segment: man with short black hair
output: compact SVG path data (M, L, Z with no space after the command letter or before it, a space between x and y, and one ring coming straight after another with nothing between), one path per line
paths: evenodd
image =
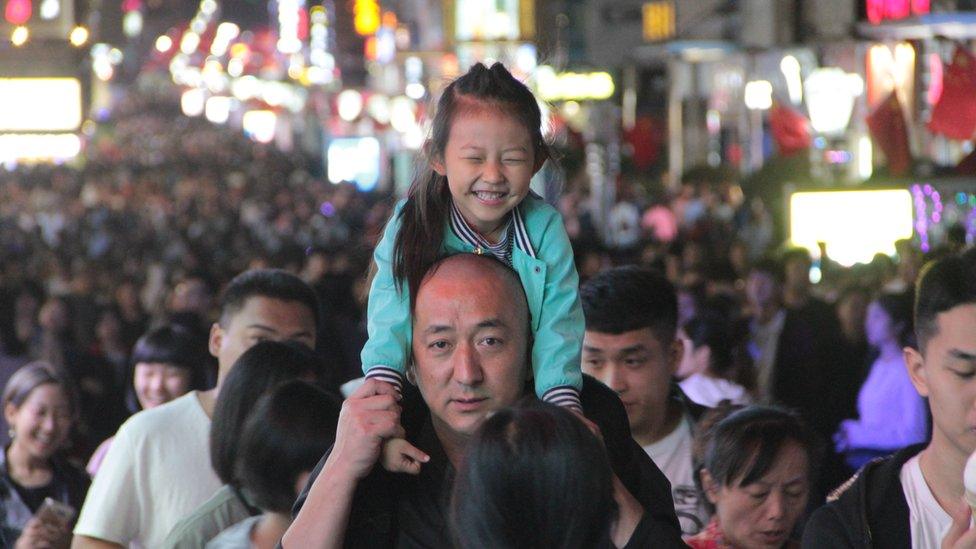
M132 544L158 548L176 522L208 499L222 485L211 467L209 444L210 419L221 383L239 357L254 344L262 340L294 341L314 349L316 336L317 300L311 288L295 276L281 270L257 270L243 273L230 282L222 298L220 319L210 328L209 351L218 361L218 382L214 389L204 392L194 391L159 407L136 414L121 427L89 491L75 528L72 548L120 547Z
M671 484L675 508L684 535L695 535L708 523L709 514L694 481L692 443L695 426L706 408L689 400L674 382L674 374L681 360L683 345L676 337L678 312L676 292L672 284L662 275L652 270L631 266L607 270L588 280L580 289L586 327L583 345L583 371L601 381L617 393L626 409L633 437L664 473Z
M946 257L926 266L918 280L914 316L918 348L905 347L904 359L913 384L920 395L927 398L933 422L931 442L905 448L889 458L875 460L864 467L829 499L829 503L814 513L804 532L803 547L966 548L976 547L976 529L970 529L971 513L964 499L963 473L967 459L976 449L976 249L965 254Z

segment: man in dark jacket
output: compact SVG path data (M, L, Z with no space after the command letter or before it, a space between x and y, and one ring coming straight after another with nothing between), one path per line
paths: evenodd
M418 289L413 317L412 353L414 363L408 368L408 376L418 389L407 388L398 406L395 393L369 380L344 402L334 446L319 465L295 507L296 518L282 541L282 547L447 547L453 544L447 520L454 473L468 440L487 415L532 393L528 358L529 342L528 309L517 274L492 258L468 254L450 257L436 265ZM602 385L587 377L580 397L586 416L599 426L611 464L620 480L614 495L620 512L610 531L615 545L630 547L683 547L667 480L631 438L624 410L616 396ZM395 420L400 419L407 439L419 449L414 458L417 475L391 474L376 464L383 440L404 434Z
M946 257L929 265L919 278L914 315L919 349L906 348L904 352L908 372L915 387L922 396L928 398L933 421L932 440L926 445L909 447L890 457L872 462L835 492L829 503L814 513L804 530L803 543L804 548L936 548L976 548L976 529L969 529L971 513L964 499L963 473L966 461L976 448L976 249L966 254Z

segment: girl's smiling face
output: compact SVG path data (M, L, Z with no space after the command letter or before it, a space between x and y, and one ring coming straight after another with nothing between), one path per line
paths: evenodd
M453 200L466 221L483 235L493 240L500 236L495 234L502 226L508 213L527 196L531 179L541 166L537 162L530 131L518 120L506 112L485 107L461 110L453 119L443 157L435 159L431 164L438 174L446 176Z
M46 460L65 444L73 421L70 405L66 394L59 385L52 383L44 383L32 390L20 406L8 403L4 411L6 420L16 433L12 444L20 445L32 458Z

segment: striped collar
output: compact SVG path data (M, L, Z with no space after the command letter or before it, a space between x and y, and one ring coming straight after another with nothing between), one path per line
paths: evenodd
M511 237L515 246L531 257L536 259L536 253L529 239L520 205L513 209L506 228L502 233L500 240L497 244L492 244L469 225L463 217L452 199L451 205L450 226L455 235L463 241L478 249L485 249L497 257L502 249L510 249L509 237Z

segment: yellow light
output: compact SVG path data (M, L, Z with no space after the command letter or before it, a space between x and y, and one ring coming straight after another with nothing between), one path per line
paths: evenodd
M76 47L80 47L86 43L89 37L89 32L85 27L81 26L76 26L71 32L69 36L69 40L72 45Z
M12 32L11 37L11 42L15 47L19 47L25 44L29 38L29 32L26 26L16 26Z
M546 101L573 100L597 100L608 99L614 95L615 87L612 76L606 72L578 73L567 72L557 74L551 67L546 66L538 68L536 76L536 83L540 98Z
M675 12L673 3L669 1L656 1L645 3L642 10L643 28L643 36L646 41L660 41L669 39L673 37L675 33Z
M375 34L379 27L381 22L381 11L377 0L355 0L353 5L354 21L354 25L356 33L362 36L366 36Z
M3 99L0 103L0 131L19 132L42 131L72 131L78 128L82 121L81 86L79 79L69 78L0 78L0 95Z
M793 244L807 248L811 253L819 254L818 242L825 241L830 259L846 266L870 262L876 253L895 254L894 242L900 239L909 238L913 235L913 210L912 197L908 190L892 190L803 192L795 193L790 197L790 237Z
M241 43L236 43L230 47L231 56L237 58L246 56L249 52L249 47L245 44Z

